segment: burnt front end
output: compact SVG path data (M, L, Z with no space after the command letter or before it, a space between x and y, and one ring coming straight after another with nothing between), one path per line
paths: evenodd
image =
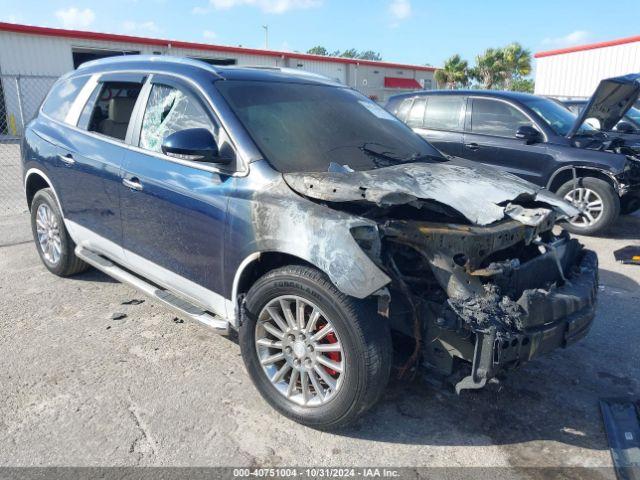
M379 314L389 318L398 353L411 352L398 373L402 375L421 362L443 376L455 381L457 390L481 388L492 378L535 357L560 347L565 347L585 336L593 322L597 289L597 256L564 233L554 233L554 224L580 214L577 209L552 193L498 170L456 159L451 161L430 163L416 162L365 171L345 171L285 175L285 180L294 191L328 207L334 215L347 213L363 221L349 228L351 236L384 277L383 287L363 295L377 297Z
M531 359L561 347L566 347L584 337L590 328L594 318L597 288L597 256L564 233L553 234L554 214L549 214L536 225L526 225L516 220L507 220L488 226L436 223L407 220L390 220L379 225L382 242L381 259L391 277L389 315L395 330L413 338L416 346L413 356L443 376L456 379L456 390L482 388L490 379Z

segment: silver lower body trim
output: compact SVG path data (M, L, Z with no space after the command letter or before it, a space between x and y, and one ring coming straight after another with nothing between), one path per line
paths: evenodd
M163 289L161 289L147 282L143 279L123 269L111 261L84 247L77 246L75 250L76 256L94 267L102 271L115 279L128 284L150 297L160 302L179 313L181 315L204 324L212 328L217 332L223 334L228 334L229 330L229 323L224 319L218 316L206 312Z
M159 286L183 298L192 304L206 311L212 312L229 323L236 325L234 303L217 293L207 289L152 262L134 253L124 249L119 245L70 220L65 219L65 226L69 234L79 248L88 250L106 258Z

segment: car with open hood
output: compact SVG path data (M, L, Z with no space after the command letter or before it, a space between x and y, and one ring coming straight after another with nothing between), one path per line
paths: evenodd
M615 222L620 213L630 213L640 208L640 145L634 138L604 133L592 126L589 122L597 121L604 130L611 130L630 110L640 93L640 73L603 80L579 116L571 112L558 102L549 98L516 92L470 90L444 91L422 91L393 96L385 107L446 155L465 158L471 161L494 166L557 193L580 209L580 214L567 222L564 227L575 233L588 234L600 233Z
M603 130L603 128L598 120L588 118L585 120L595 128L604 131L610 136L620 137L628 142L635 143L640 142L640 109L633 105L621 119L621 120L608 130ZM562 104L575 114L580 115L589 103L589 99L572 99L570 100L559 100Z
M381 107L358 92L320 76L274 68L213 67L202 62L161 56L127 56L90 62L61 78L52 88L35 120L27 126L22 148L25 188L36 248L46 268L56 275L71 276L92 266L224 335L236 330L245 367L256 388L275 409L294 420L316 428L335 428L348 424L374 404L384 390L395 362L399 376L426 366L431 376L452 382L458 391L480 388L500 374L552 350L570 345L587 335L594 318L597 287L597 257L564 232L554 232L555 222L576 216L579 210L549 191L510 174L466 160L451 161Z

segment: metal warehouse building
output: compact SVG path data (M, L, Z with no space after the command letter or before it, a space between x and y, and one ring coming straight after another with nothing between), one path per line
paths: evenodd
M611 41L591 44L557 50L541 52L534 55L537 60L535 86L535 94L560 97L590 97L595 90L600 80L621 75L640 72L640 35Z
M31 26L6 23L0 23L0 77L2 81L0 95L0 119L1 135L19 135L24 124L32 118L46 93L57 77L87 61L108 56L128 54L167 54L198 59L214 65L235 65L297 68L324 75L356 89L382 103L392 94L410 90L435 88L434 73L436 69L431 67L312 55L298 53L225 46L122 35Z

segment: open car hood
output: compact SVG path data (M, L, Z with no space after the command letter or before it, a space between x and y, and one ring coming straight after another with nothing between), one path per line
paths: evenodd
M586 106L578 116L576 121L572 128L566 136L570 138L576 135L579 129L587 119L593 118L599 121L601 131L610 131L622 118L630 108L634 105L640 94L640 74L630 74L628 75L602 80Z
M408 204L423 208L421 201L434 201L457 211L472 223L478 225L488 225L509 216L527 225L538 225L554 210L558 218L569 218L580 214L576 208L545 189L507 173L488 167L457 158L451 161L436 163L415 162L366 171L306 173L283 173L286 183L296 192L307 197L328 202L369 202L381 206ZM526 208L522 205L535 201L540 208Z

